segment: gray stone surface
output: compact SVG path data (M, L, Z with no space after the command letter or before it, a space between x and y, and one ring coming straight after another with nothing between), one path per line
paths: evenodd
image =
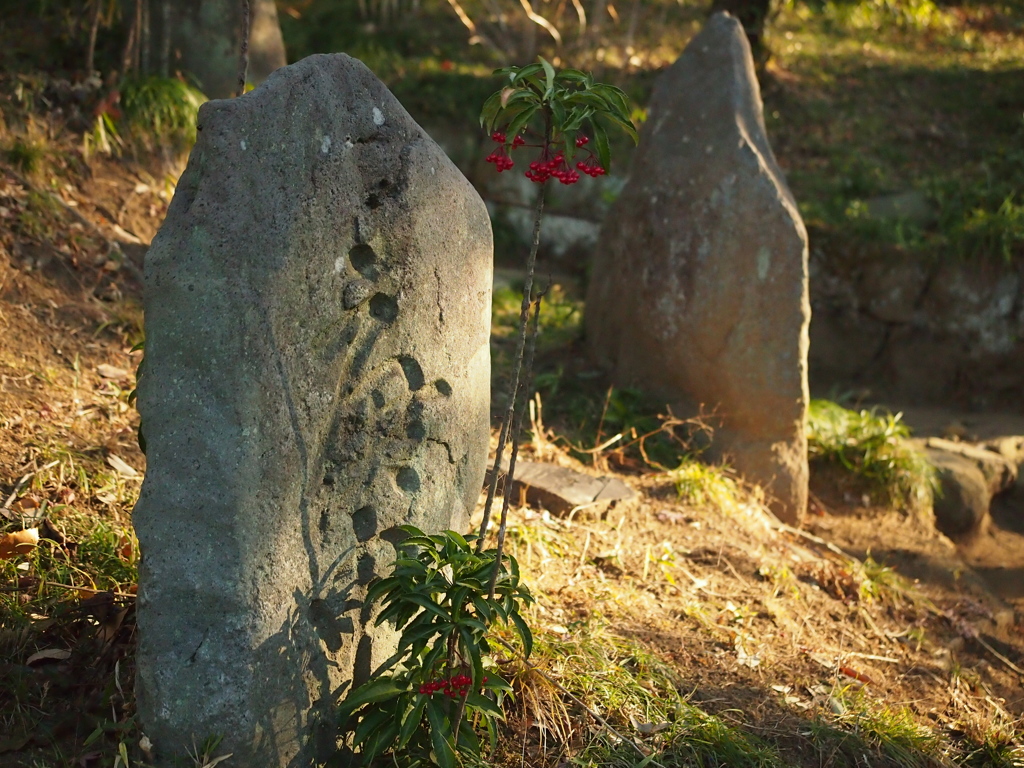
M932 451L943 451L961 456L971 461L981 471L990 495L994 496L1013 487L1017 481L1018 471L1017 462L1004 455L998 450L992 450L985 446L933 437L925 439L925 446Z
M610 368L617 383L639 386L660 395L675 406L714 408L718 415L715 445L747 479L765 486L773 509L786 522L799 522L806 507L808 472L806 453L807 359L809 310L806 232L794 202L766 139L759 89L748 44L739 23L727 14L715 14L674 65L657 82L629 180L606 222L599 242L587 303L587 331L590 348L599 362Z
M236 765L264 768L316 765L334 749L332 706L352 676L363 677L393 649L393 636L362 633L373 617L360 608L365 583L390 567L396 524L411 523L429 530L464 526L481 488L489 436L489 335L492 246L486 207L466 180L365 66L345 55L315 56L279 70L250 95L201 107L199 138L166 218L146 259L146 370L139 387L139 404L148 443L148 472L134 519L143 555L138 602L138 708L142 729L155 745L160 766L210 736L221 736Z
M936 259L932 252L911 253L880 244L865 244L849 250L826 245L812 256L812 301L814 320L811 327L810 378L816 391L839 390L869 382L873 398L983 410L1018 410L1024 383L1024 265L999 259Z
M941 532L952 538L961 539L970 537L983 531L987 523L992 496L986 478L975 462L965 456L931 447L927 451L928 460L937 468L939 486L934 503L935 525Z
M934 206L925 194L918 190L909 190L903 192L877 196L866 200L867 213L872 218L884 220L905 221L920 225L930 224L936 218L936 212Z
M567 515L577 511L592 515L604 512L614 503L634 500L637 496L636 492L618 478L596 477L569 468L551 464L518 460L511 495L512 499L519 499L523 493L528 504L562 515ZM507 460L502 468L507 472ZM502 484L507 478L502 476Z

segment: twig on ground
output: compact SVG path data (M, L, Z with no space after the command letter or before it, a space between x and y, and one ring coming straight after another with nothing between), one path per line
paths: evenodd
M862 565L861 561L841 549L837 546L819 537L802 530L783 523L773 516L768 525L773 529L803 538L827 549L831 552L853 563Z
M113 590L100 590L89 587L77 586L50 581L46 581L46 585L76 591L87 590L96 594L94 595L107 594L111 594L117 597L135 599L137 595L130 593L126 593Z
M42 467L31 471L25 474L16 481L12 490L6 499L0 507L0 512L7 518L13 520L13 518L10 514L10 506L18 495L24 488L32 477L57 465L61 462L58 460L49 463Z
M979 635L979 636L975 638L979 643L995 657L1016 673L1020 675L1024 675L1024 670L1017 666L1006 657L997 651Z

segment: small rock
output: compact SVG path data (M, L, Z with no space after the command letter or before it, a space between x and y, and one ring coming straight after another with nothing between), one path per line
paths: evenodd
M1016 463L1010 460L1000 452L970 443L956 442L934 437L925 440L925 448L934 451L942 451L962 456L975 464L984 476L990 495L995 495L1013 487L1018 477L1018 468Z
M939 489L934 502L934 510L936 525L941 532L952 538L962 538L981 531L987 519L991 500L989 485L981 470L973 461L959 454L937 449L928 449L928 458L938 471Z
M922 225L930 223L935 217L935 209L924 193L917 190L911 190L898 193L876 196L866 201L868 214L872 219L898 221L902 220Z

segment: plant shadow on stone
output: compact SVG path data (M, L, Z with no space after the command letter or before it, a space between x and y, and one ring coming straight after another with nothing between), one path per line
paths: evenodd
M439 765L445 768L480 761L484 750L477 730L486 731L493 752L504 698L512 689L497 672L488 635L498 623L512 627L526 658L532 650L532 636L521 611L534 600L520 579L516 558L503 554L510 499L504 495L494 549L484 549L507 442L511 444L504 488L511 488L526 407L531 391L542 294L534 282L547 181L556 179L564 185L575 184L584 174L596 177L605 174L610 162L608 127L620 129L636 140L626 97L619 88L595 82L592 76L571 68L558 72L542 57L537 64L496 70L506 84L485 102L480 122L499 146L486 158L500 174L516 165L511 155L516 150L536 152L525 176L539 186L506 402L480 532L467 538L452 530L430 536L409 525L399 529L409 536L396 545L398 556L391 576L372 585L363 604L365 611L380 599L384 605L376 624L392 621L401 634L396 653L376 670L373 679L351 691L340 706L340 726L347 745L364 765L388 753L397 766ZM593 137L595 151L586 148Z

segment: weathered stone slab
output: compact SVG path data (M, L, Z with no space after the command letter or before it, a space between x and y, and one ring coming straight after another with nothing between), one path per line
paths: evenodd
M714 444L748 480L764 485L776 514L788 523L799 522L806 508L808 473L806 453L807 360L809 316L807 242L805 228L766 138L760 95L749 47L739 22L721 12L713 16L675 64L658 79L630 178L601 231L587 303L587 336L594 357L611 370L617 383L642 387L661 396L678 409L715 408L719 422Z
M317 765L335 749L332 706L354 674L358 678L391 653L392 636L362 633L374 617L360 607L365 584L393 560L394 526L408 522L428 530L463 526L478 497L489 438L489 335L492 247L486 207L466 180L365 66L345 55L315 56L273 73L263 85L240 99L209 102L199 112L199 137L164 223L146 259L146 368L138 392L148 450L148 472L134 519L143 555L138 603L138 710L143 730L155 745L160 767L210 736L220 736L235 765L265 768Z
M991 450L982 445L948 440L936 437L930 437L924 440L924 444L931 455L939 451L959 455L971 461L981 472L984 477L989 494L994 496L1014 486L1017 480L1018 472L1017 464L998 450Z
M636 498L636 492L617 478L596 477L557 465L517 460L511 495L511 499L518 499L520 494L524 494L527 502L559 515L569 514L574 510L602 511L616 501L626 501Z

